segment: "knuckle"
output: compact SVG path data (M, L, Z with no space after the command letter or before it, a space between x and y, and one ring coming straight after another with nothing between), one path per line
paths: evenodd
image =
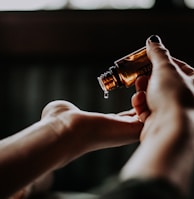
M169 50L161 46L159 47L158 47L154 49L155 53L162 55L164 57L169 58Z

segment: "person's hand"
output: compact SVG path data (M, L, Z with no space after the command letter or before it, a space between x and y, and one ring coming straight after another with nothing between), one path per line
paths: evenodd
M0 150L2 155L0 157L0 178L1 176L0 186L5 188L0 191L0 198L5 198L11 196L18 198L25 196L24 193L29 184L31 184L44 173L48 173L60 168L82 155L91 151L110 147L114 147L124 145L138 141L143 125L139 120L134 110L132 110L118 114L110 114L94 113L83 111L67 101L55 101L50 103L43 109L41 119L34 124L11 136L2 140L1 139ZM12 179L12 183L10 185L10 179ZM17 191L22 190L21 193Z
M165 122L168 122L169 117L171 117L171 114L177 114L177 111L187 111L193 110L194 106L194 69L187 64L181 61L170 56L169 52L163 45L158 37L151 37L158 40L158 42L152 42L151 40L147 40L147 52L150 59L153 65L153 70L152 75L149 81L147 76L143 76L138 78L136 82L136 87L137 93L133 96L132 101L133 106L135 109L139 118L143 122L145 122L145 126L142 134L141 135L141 139L144 139L145 134L151 126L150 121L153 128L153 123L160 124L165 126ZM178 126L177 122L174 123ZM172 125L174 122L171 122Z
M145 124L141 133L141 143L138 149L124 167L121 173L121 179L125 180L132 177L149 178L161 177L167 179L177 185L180 189L185 191L190 179L194 158L193 160L194 146L194 136L193 132L194 128L194 69L187 64L172 57L168 51L161 42L160 38L156 36L153 36L147 40L147 53L152 63L153 67L152 73L150 78L145 76L139 77L135 83L137 92L132 99L132 103L140 120Z
M50 120L51 118L55 120L52 127L60 138L62 140L64 140L64 146L67 142L70 147L69 153L71 153L73 159L83 154L91 151L110 147L114 147L128 144L130 143L139 141L139 137L143 124L139 121L135 112L133 109L129 111L124 112L117 114L110 114L94 113L83 111L78 108L69 102L65 101L55 101L48 104L44 109L42 115L42 120Z

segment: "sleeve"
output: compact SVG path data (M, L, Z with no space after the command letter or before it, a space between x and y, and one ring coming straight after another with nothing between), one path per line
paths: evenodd
M156 179L144 180L136 179L132 179L118 185L115 189L110 191L111 192L106 193L99 198L100 199L148 199L146 198L153 199L185 199L187 198L183 197L178 188L166 180L164 179Z

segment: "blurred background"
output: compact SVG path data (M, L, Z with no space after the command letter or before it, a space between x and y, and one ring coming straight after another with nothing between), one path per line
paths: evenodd
M70 0L0 0L0 58L1 62L0 83L1 96L0 103L1 114L0 137L3 138L19 131L39 120L43 108L49 101L60 99L68 100L84 110L108 113L116 113L131 108L130 99L134 91L134 87L119 89L111 92L108 100L104 99L102 91L96 78L111 66L115 60L145 45L145 41L151 34L158 34L174 56L194 65L193 47L194 43L194 0ZM84 156L73 162L66 167L56 172L56 179L53 189L63 191L85 191L101 185L104 180L117 174L138 144L93 152Z

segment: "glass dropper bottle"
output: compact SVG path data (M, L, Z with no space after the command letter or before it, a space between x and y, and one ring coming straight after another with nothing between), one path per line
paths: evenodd
M99 83L101 87L104 92L104 97L108 99L108 92L112 90L124 86L128 88L129 87L133 85L135 81L138 76L150 73L152 66L146 52L146 47L144 47L114 62L114 66L111 66L105 73L101 74L98 78Z

